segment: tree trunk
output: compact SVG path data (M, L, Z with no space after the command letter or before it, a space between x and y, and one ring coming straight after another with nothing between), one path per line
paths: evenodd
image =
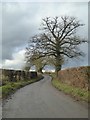
M59 54L56 59L56 67L55 65L56 69L56 74L58 78L58 71L62 70L61 69L61 65L62 67L61 62L61 58Z
M40 68L38 71L39 73L43 73L42 70L44 68Z
M61 69L61 65L57 65L56 68L55 73L56 71L56 75L58 78L58 73Z

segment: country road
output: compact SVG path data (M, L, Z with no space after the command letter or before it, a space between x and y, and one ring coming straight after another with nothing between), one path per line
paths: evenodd
M5 104L3 107L3 118L88 118L88 111L87 107L86 107L67 95L66 95L59 91L51 85L51 77L47 75L45 75L43 80L40 81L27 86L18 90L12 97L12 99L9 99Z

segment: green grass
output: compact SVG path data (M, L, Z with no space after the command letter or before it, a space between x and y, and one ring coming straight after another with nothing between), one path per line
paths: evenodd
M36 79L32 79L32 80L23 80L23 81L19 81L19 82L8 82L6 85L0 87L0 93L2 93L2 97L3 99L7 98L11 94L14 93L16 90L25 86L29 84L36 82L42 79L43 77L40 75L40 76L38 76ZM1 98L1 95L0 98ZM3 91L1 92L1 91Z
M88 92L88 90L79 88L72 86L66 84L61 82L62 81L55 79L57 78L53 78L52 81L52 85L58 89L58 90L62 91L67 94L71 95L71 96L76 98L78 100L84 100L82 101L90 102L90 99L88 99L88 93L90 95L90 91Z

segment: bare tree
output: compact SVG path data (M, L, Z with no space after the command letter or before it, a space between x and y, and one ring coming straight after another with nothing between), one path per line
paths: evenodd
M70 58L78 57L83 55L83 52L79 50L79 48L78 46L83 43L88 42L85 39L81 38L76 33L79 27L83 26L85 24L81 24L75 17L64 16L62 17L54 17L56 18L46 17L46 18L42 20L42 29L41 27L42 32L41 34L33 36L30 41L29 46L27 48L27 52L26 52L28 56L29 56L35 52L38 53L38 57L35 58L38 59L42 57L51 56L53 57L55 61L55 65L56 71L57 73L60 69L61 71L61 63L62 59L66 56Z
M30 56L29 62L33 65L31 66L35 65L37 72L44 73L42 71L43 69L47 63L44 57L42 57L38 59L37 58L39 57L38 53L34 53L34 54L31 55L33 56Z
M31 64L31 63L26 61L25 65L23 66L22 70L29 71L32 65Z

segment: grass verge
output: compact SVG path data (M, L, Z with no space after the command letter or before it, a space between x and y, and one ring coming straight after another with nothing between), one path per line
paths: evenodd
M5 85L0 87L0 94L1 92L2 90L2 99L6 99L9 95L13 94L16 90L25 86L38 81L42 79L44 77L40 75L35 79L29 80L25 80L17 82L11 82L13 83L10 82Z
M83 101L90 102L90 99L88 99L88 95L90 95L90 90L88 93L88 90L83 89L72 86L66 84L61 82L60 80L57 80L57 78L53 78L52 81L52 85L59 90L62 91L67 94L72 96L73 97L77 100L82 100Z

